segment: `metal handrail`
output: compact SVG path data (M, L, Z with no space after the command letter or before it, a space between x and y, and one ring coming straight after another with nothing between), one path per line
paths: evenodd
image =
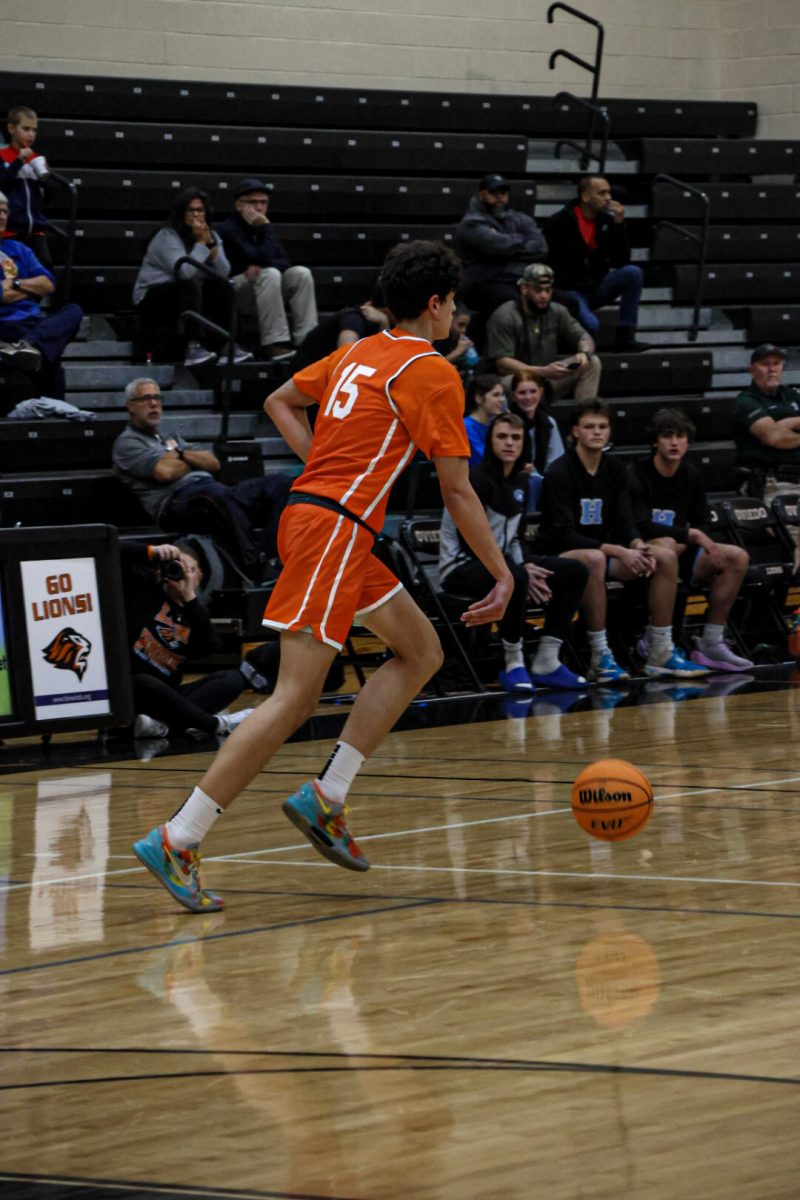
M549 69L553 69L559 57L564 57L590 73L592 77L590 104L585 105L591 109L585 148L582 155L582 169L586 169L589 159L596 156L591 153L595 132L595 120L597 113L602 111L597 104L604 43L604 27L602 23L580 10L559 0L555 0L547 9L547 23L553 23L556 10L560 9L595 27L597 34L594 63L590 63L566 49L557 49L551 53L548 63Z
M566 91L560 91L555 97L553 101L554 106L564 100L568 100L590 111L592 115L590 128L588 132L587 141L583 146L571 139L562 139L556 143L554 152L556 158L560 158L562 148L568 145L581 153L581 169L585 170L589 164L589 160L593 158L597 160L599 171L602 175L605 171L608 144L610 133L610 115L605 107L584 99ZM594 133L594 119L596 115L600 117L603 127L600 153L596 154L593 149Z
M184 324L191 321L221 336L227 343L227 360L220 387L221 399L221 422L218 443L223 445L228 439L231 399L234 390L235 356L238 311L234 286L229 283L231 299L228 330L224 329L194 310L184 310L180 315L180 319ZM219 279L220 275L204 262L200 262L189 255L185 255L177 259L173 268L175 279L179 278L180 267L188 265L215 279Z
M711 202L709 196L697 188L666 173L661 173L656 175L653 181L654 186L660 182L689 193L697 198L703 206L703 215L701 233L697 234L678 225L671 221L660 221L656 227L656 231L662 227L674 229L688 240L695 242L700 246L695 287L693 319L689 330L688 339L691 343L696 341L700 325L700 315L708 241Z
M48 219L47 226L59 236L66 239L64 266L64 281L62 291L62 300L64 305L70 302L71 295L77 215L78 187L75 183L59 173L49 170L47 176L47 182L52 181L65 188L69 191L69 209L66 231Z

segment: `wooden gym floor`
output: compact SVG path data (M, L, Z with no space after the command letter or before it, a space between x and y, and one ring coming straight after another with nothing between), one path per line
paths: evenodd
M209 759L208 748L151 758L78 762L57 754L34 769L14 747L3 750L0 797L0 1195L28 1200L146 1196L323 1198L333 1200L794 1200L800 1193L800 1050L797 1034L800 823L799 690L785 676L774 683L722 680L697 689L654 685L621 696L597 689L570 713L546 694L519 708L499 700L415 708L353 785L351 826L375 865L362 877L326 864L282 817L278 802L324 763L340 716L329 714L284 750L214 829L206 844L205 882L226 895L225 913L196 917L177 907L132 858L129 843L176 808ZM570 816L569 785L581 766L609 754L635 761L653 781L657 801L647 828L615 847L588 839Z

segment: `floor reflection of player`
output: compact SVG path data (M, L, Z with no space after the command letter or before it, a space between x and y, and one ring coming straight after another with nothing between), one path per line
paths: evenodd
M362 1160L353 1157L352 1132L356 1112L360 1128L384 1144L387 1179L391 1187L391 1165L413 1149L416 1175L435 1183L445 1168L448 1131L453 1127L452 1088L443 1088L438 1101L424 1070L397 1070L397 1060L375 1032L385 1014L397 1036L398 1020L415 1019L409 1000L416 990L416 977L398 976L396 960L380 919L364 917L345 920L320 938L318 929L299 926L272 934L269 961L286 965L281 984L291 998L293 1018L305 1013L317 1032L299 1055L297 1044L286 1036L286 1007L266 1006L250 972L216 970L208 942L180 940L151 954L138 977L139 986L173 1009L189 1027L198 1047L210 1051L199 1069L226 1072L225 1107L235 1113L237 1100L247 1108L247 1129L263 1131L262 1156L253 1157L250 1180L294 1194L366 1195L375 1184L365 1187ZM325 1154L309 1154L307 1118L316 1109L326 1114ZM168 1025L166 1015L160 1019L178 1045L184 1036ZM375 981L380 979L383 999L376 1012ZM286 1045L288 1051L263 1054L264 1048ZM403 1046L408 1026L398 1035Z

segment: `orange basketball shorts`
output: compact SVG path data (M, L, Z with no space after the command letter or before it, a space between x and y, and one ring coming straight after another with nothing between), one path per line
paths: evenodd
M371 553L373 539L365 529L333 511L306 504L298 504L286 508L281 518L278 535L278 550L283 567L265 610L263 624L279 630L310 631L316 639L339 649L343 646L356 615L363 615L383 604L402 587L392 572Z

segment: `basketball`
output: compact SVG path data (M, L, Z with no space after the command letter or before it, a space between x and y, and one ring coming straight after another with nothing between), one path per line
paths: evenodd
M652 787L644 774L632 764L624 760L604 759L585 767L575 780L572 787L571 804L574 817L583 830L596 838L606 841L621 841L629 838L642 829L650 817L653 803Z

